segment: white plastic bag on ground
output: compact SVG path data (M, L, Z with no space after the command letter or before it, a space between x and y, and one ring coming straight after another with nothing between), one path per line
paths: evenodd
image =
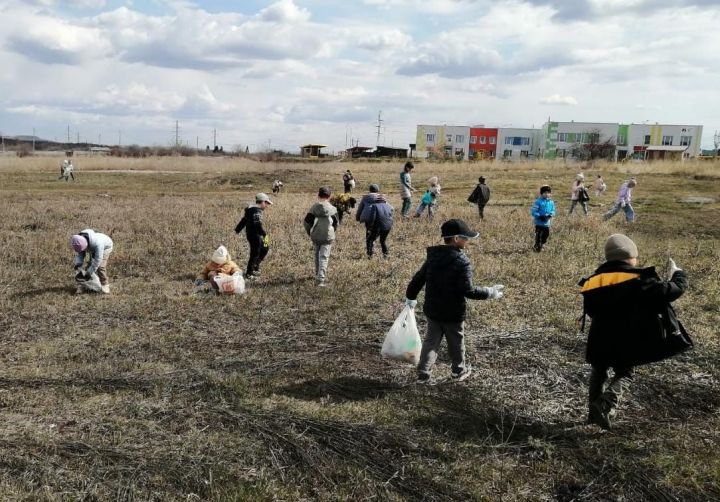
M422 343L417 327L414 310L406 306L397 318L391 328L386 335L381 351L382 356L407 362L417 365L419 362Z
M101 284L98 275L95 273L93 273L89 280L76 280L77 285L81 287L83 292L97 293L101 292Z
M216 275L213 279L217 285L218 289L221 294L244 294L245 290L245 282L241 272L239 271L232 275L220 274Z

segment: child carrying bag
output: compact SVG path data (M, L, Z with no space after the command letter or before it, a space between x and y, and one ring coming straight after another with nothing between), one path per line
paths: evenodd
M411 363L415 365L419 363L422 342L417 327L414 309L406 306L397 318L385 337L381 351L382 356Z

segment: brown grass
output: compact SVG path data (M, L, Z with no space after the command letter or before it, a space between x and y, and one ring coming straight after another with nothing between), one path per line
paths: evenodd
M54 160L0 159L1 241L0 270L0 415L0 498L12 500L354 500L374 497L383 500L707 500L719 498L720 473L717 320L720 313L720 208L717 203L698 206L678 202L686 195L718 196L720 181L706 165L652 166L640 173L636 195L637 223L629 228L619 218L603 223L599 217L612 196L594 202L590 218L564 216L567 189L578 166L531 164L419 164L413 179L419 187L433 174L440 176L444 191L437 220L398 221L390 237L392 259L368 261L364 256L364 230L350 218L342 227L330 261L330 287L320 291L312 282L311 247L300 223L320 184L341 188L341 174L349 165L361 185L378 181L399 210L396 182L401 163L272 164L220 159L78 159L77 183L58 182ZM691 291L676 303L679 314L696 339L697 349L676 359L642 368L610 434L584 425L587 369L583 359L584 339L574 327L582 306L574 283L601 262L603 239L615 231L627 232L638 243L643 263L662 266L669 254L690 274ZM462 217L480 228L482 238L469 251L478 284L505 283L507 296L500 302L472 302L469 310L467 350L476 373L464 384L415 387L412 367L379 358L381 339L400 309L407 281L422 262L426 246L438 243L438 224L448 217ZM265 214L273 245L261 278L243 297L192 296L192 279L221 243L244 265L248 245L232 231L244 205L277 177L286 182L286 190ZM110 263L112 297L74 296L68 236L87 226L111 233L117 246ZM560 212L546 253L531 253L532 227L527 210L541 183L552 183ZM464 201L480 173L487 175L494 194L485 222L477 222L475 208ZM601 171L614 193L628 169L605 165L584 172L590 177ZM435 368L439 377L450 374L446 355ZM155 170L156 174L109 173L128 169Z

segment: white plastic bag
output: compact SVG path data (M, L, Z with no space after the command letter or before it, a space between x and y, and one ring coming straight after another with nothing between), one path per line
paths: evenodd
M218 287L218 291L222 294L244 294L245 290L245 282L241 272L239 271L232 275L218 274L213 279Z
M89 280L80 280L76 279L76 284L81 287L83 292L97 293L101 292L101 285L100 280L97 274L93 272Z
M417 365L419 362L422 343L417 327L414 310L406 306L397 318L391 328L386 335L381 351L382 356L407 362Z

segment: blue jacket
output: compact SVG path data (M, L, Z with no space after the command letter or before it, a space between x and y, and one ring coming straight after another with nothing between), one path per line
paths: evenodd
M535 200L531 210L531 214L534 220L534 224L537 226L549 227L551 223L551 218L543 218L550 216L550 217L555 215L555 205L553 199L546 199L541 196Z

